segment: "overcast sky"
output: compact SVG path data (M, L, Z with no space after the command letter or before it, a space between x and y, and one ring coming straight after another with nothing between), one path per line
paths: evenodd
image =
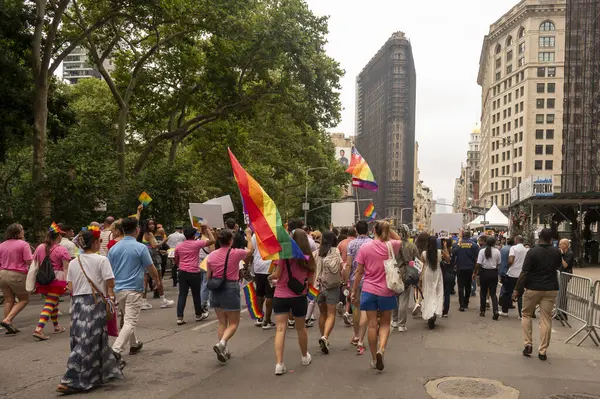
M341 96L343 108L342 121L335 131L343 132L348 135L354 135L355 121L355 78L365 65L395 31L403 31L411 41L417 77L416 139L419 143L419 166L423 183L433 188L434 198L444 198L451 203L453 196L454 179L460 174L460 165L466 158L469 135L480 116L481 89L476 82L483 36L489 31L489 26L516 4L518 0L459 0L455 1L439 0L420 1L400 0L305 0L316 15L330 15L327 53L340 63L346 74L342 81L343 90Z

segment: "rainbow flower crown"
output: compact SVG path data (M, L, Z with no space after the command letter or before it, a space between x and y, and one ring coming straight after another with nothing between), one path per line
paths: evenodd
M93 232L92 233L95 238L99 238L101 233L99 226L91 225L87 227L82 228L84 229L82 230L87 231Z

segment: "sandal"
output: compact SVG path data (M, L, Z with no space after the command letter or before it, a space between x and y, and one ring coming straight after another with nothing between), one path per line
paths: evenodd
M359 338L357 337L352 337L350 341L350 342L353 346L357 346L359 341Z
M64 333L66 331L65 327L61 326L57 327L59 328L55 328L53 334L57 334Z
M83 392L83 390L61 384L56 388L56 392L62 393L64 395L70 395L79 393Z
M12 335L16 334L21 331L12 324L13 323L0 322L0 326L4 327L7 331L6 330L6 335Z
M51 338L43 334L43 332L39 331L34 331L32 335L33 335L33 337L41 341L45 341L50 339Z
M364 345L362 345L358 344L357 347L357 355L362 355L364 354L366 350Z

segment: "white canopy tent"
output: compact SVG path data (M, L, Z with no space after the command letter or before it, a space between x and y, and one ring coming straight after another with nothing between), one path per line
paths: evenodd
M468 224L468 227L473 228L483 227L484 226L480 223L485 220L487 222L485 226L494 227L509 227L509 220L495 204L488 211L485 215L485 219L480 215L474 220Z

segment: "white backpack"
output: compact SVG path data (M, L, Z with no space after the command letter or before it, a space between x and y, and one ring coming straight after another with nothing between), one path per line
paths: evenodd
M390 241L387 241L386 243L388 251L388 259L384 261L384 265L386 277L386 283L388 288L397 294L401 294L405 288L397 266L397 261L396 261L392 245Z

